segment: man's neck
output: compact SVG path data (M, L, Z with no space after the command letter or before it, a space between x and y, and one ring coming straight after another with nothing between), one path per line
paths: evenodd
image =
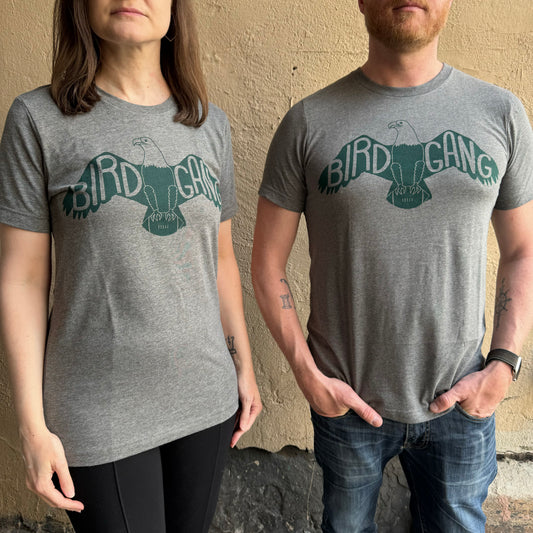
M401 52L389 49L371 37L369 45L369 54L367 62L362 67L362 71L369 79L378 84L391 87L412 87L424 84L436 77L442 69L443 64L437 57L438 40L419 50L406 52Z

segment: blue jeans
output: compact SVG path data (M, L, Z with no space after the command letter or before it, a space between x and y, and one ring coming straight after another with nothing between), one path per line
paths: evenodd
M395 456L399 457L411 491L410 509L413 521L412 529L413 533L483 533L485 529L485 516L481 508L497 472L494 415L484 419L474 418L457 405L443 416L427 422L412 424L400 423L385 419L382 428L373 428L352 411L341 417L328 418L311 411L315 434L315 456L324 473L324 510L322 526L323 533L375 533L377 529L374 519L383 470L388 461Z

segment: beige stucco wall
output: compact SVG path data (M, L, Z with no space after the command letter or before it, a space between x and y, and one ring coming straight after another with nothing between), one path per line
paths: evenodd
M246 311L258 378L265 406L264 412L254 428L242 441L243 446L256 446L275 451L289 444L311 449L312 441L307 406L296 387L289 368L268 333L254 301L249 271L257 190L269 142L280 120L294 102L347 73L363 62L366 54L366 33L355 0L275 0L197 0L205 66L213 101L226 110L232 124L240 211L234 220L235 246L242 275ZM529 114L533 118L533 3L529 0L456 0L441 43L441 59L469 73L510 89L522 99ZM0 5L0 87L0 125L4 120L9 106L15 95L49 81L52 0L1 0ZM15 425L7 384L4 359L0 359L0 517L20 513L29 518L41 519L48 509L25 490ZM533 337L522 352L527 358L521 380L510 389L509 397L498 410L498 451L533 451ZM307 312L308 281L305 231L301 231L289 264L289 273L303 322ZM491 236L488 293L489 301L493 301L497 248ZM491 303L487 309L487 323L493 321Z

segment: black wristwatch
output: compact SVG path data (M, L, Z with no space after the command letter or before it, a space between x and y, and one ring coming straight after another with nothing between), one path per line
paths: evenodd
M488 354L485 363L485 367L491 360L497 360L502 361L508 364L512 368L513 372L513 381L516 381L519 375L521 367L522 361L521 357L517 355L510 351L503 349L492 349Z

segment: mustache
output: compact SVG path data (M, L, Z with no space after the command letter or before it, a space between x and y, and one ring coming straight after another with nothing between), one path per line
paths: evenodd
M424 10L428 10L429 6L427 0L391 0L387 6L393 9L408 6L413 6L424 9Z

